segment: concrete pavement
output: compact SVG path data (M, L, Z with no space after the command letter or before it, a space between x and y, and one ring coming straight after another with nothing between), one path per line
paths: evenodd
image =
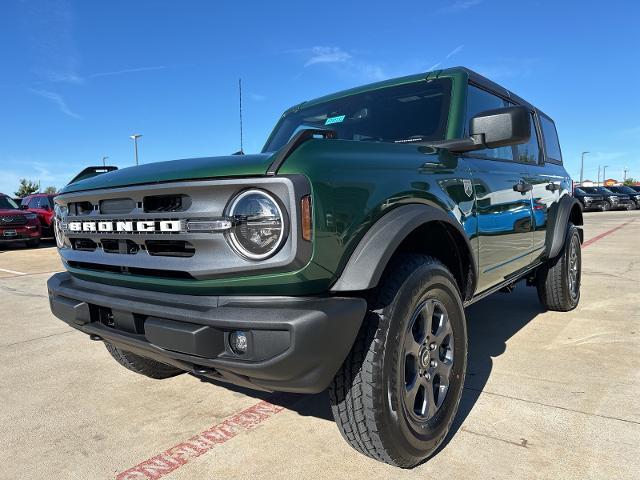
M410 472L387 466L358 455L342 440L331 418L326 394L307 396L259 393L205 382L186 374L162 382L141 377L117 365L102 346L54 318L49 312L45 280L61 266L54 248L0 250L0 479L132 479L301 478L424 478L471 479L504 478L549 479L640 479L640 295L640 254L637 247L640 236L640 212L585 213L585 235L588 243L583 252L582 300L577 310L567 313L542 312L534 289L521 285L511 294L496 294L468 308L469 336L469 365L467 381L453 435L432 459Z

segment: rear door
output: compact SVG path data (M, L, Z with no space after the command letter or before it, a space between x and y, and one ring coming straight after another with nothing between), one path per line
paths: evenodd
M556 129L552 119L540 113L533 113L532 135L530 143L516 146L520 160L526 162L529 173L529 177L527 181L533 185L532 196L534 224L534 261L540 260L545 252L548 213L558 204L562 195L570 194L571 188L570 180L562 164L562 158Z
M508 146L471 152L465 155L472 171L476 200L476 212L478 223L478 253L479 273L478 290L482 291L500 283L531 265L533 245L533 223L531 186L528 182L529 176L526 163L518 161L514 147ZM494 94L473 85L469 85L467 102L466 127L468 129L470 119L482 111L509 106L508 101Z

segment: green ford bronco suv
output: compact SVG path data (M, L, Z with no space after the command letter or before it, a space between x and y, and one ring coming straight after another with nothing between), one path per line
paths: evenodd
M116 171L70 184L56 199L56 233L59 250L67 272L55 274L48 282L51 309L57 317L104 344L116 360L128 369L153 378L164 378L185 372L261 390L313 393L328 389L335 421L346 441L361 453L393 465L410 468L430 456L445 438L459 406L468 357L464 307L498 290L509 290L519 279L536 288L544 307L563 312L575 308L580 296L582 212L572 193L572 182L564 168L555 125L549 117L518 96L466 68L453 68L376 83L302 103L284 112L260 154L164 161Z

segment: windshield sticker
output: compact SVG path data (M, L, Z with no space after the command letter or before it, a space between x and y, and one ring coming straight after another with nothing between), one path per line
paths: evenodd
M345 115L339 115L341 116L336 116L327 118L325 122L325 125L335 124L336 123L340 123L344 121L345 117Z

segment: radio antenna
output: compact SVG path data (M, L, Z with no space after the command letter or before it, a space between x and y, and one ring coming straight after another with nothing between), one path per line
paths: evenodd
M242 104L242 86L241 79L240 77L238 81L239 91L239 110L240 132L240 150L237 154L244 155L243 146L243 127Z

